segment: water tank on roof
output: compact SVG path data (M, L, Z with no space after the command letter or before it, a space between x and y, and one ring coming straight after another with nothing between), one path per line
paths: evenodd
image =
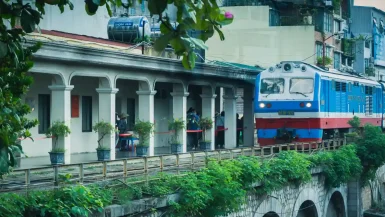
M109 20L107 29L108 33L108 39L113 40L127 42L134 42L134 40L138 38L142 38L143 34L143 27L144 29L144 36L150 36L151 30L150 25L148 19L144 16L129 16L131 17L126 17L112 18Z

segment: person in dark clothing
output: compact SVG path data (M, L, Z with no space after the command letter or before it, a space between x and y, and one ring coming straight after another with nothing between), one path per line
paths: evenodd
M120 120L118 124L118 128L119 134L123 134L127 132L127 119L128 115L126 114L121 114L120 116ZM128 145L126 140L122 141L121 140L120 148L121 150L125 150L126 148L128 151Z
M189 112L187 115L187 130L199 130L199 122L200 118L199 117L196 113L196 110L190 107ZM190 132L187 134L188 138L188 146L192 148L192 149L195 148L195 150L198 146L198 137L199 133L195 132Z
M236 117L237 121L236 119L237 134L236 143L236 147L239 147L239 142L241 138L241 135L243 135L243 116L241 120L239 117L239 115L237 112Z
M218 120L222 120L217 122L223 125L222 126L218 125L217 124L218 136L218 144L219 148L224 148L225 142L225 130L224 132L225 126L225 113L226 112L222 111L220 117L219 116Z

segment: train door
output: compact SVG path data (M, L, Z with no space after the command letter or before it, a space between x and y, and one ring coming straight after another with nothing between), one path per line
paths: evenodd
M323 100L324 107L324 111L325 117L329 117L329 109L330 111L329 107L330 103L329 105L329 97L330 85L330 81L326 80L322 80L322 82L323 96L324 96L322 100Z

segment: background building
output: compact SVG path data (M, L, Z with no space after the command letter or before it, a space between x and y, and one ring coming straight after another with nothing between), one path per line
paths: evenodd
M356 15L352 17L352 23L351 30L353 35L357 38L356 43L356 51L355 56L354 69L359 72L365 72L365 74L372 77L377 80L384 80L385 70L385 32L384 30L385 12L374 7L354 6L352 12Z
M224 42L219 42L219 37L208 40L209 50L207 53L207 59L214 59L237 62L247 64L256 64L263 67L267 67L278 62L285 60L292 60L303 61L314 64L318 63L322 63L323 49L323 41L326 39L325 55L329 61L328 67L340 69L352 69L352 51L342 46L344 38L349 38L349 24L350 10L352 3L350 0L344 0L336 1L338 4L333 5L332 1L317 0L313 1L283 0L270 1L264 0L257 0L239 1L225 0L223 3L224 9L232 12L236 18L233 24L223 28L226 38ZM342 34L332 36L333 34L343 32Z

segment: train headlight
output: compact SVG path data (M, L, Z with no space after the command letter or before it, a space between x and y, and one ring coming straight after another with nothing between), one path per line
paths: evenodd
M307 104L306 102L306 107L309 108L313 105L312 104L308 102Z
M260 103L259 106L261 108L265 108L265 104L264 103Z

